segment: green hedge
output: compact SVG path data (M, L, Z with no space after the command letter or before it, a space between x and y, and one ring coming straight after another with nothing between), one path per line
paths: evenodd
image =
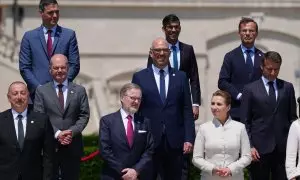
M95 157L95 158L85 162L82 162L81 165L80 180L99 180L101 169L103 162L100 158L99 156ZM84 154L85 156L97 150L98 150L98 135L91 135L89 136L85 136L83 137L84 143ZM199 170L193 166L190 172L190 179L188 180L199 180L200 178L200 170ZM249 179L247 170L245 168L245 180L247 180Z

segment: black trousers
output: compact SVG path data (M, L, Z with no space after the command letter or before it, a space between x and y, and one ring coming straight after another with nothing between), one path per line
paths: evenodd
M189 154L184 154L183 157L183 162L182 173L181 180L188 180L189 178L189 174L191 163L191 159L192 155L191 153Z
M81 158L78 154L74 155L70 150L68 146L65 146L59 145L57 149L56 150L54 161L54 173L53 180L79 180L80 164L80 158Z
M252 162L250 166L249 165L250 175L252 180L270 180L268 179L277 180L285 180L287 179L285 169L285 152L279 152L276 147L273 152L267 154L261 155L260 156L260 160L257 162Z
M183 161L183 152L182 148L176 149L171 148L167 140L166 136L163 135L161 141L160 145L155 149L155 152L153 156L153 180L156 180L158 176L159 176L161 180L181 180Z

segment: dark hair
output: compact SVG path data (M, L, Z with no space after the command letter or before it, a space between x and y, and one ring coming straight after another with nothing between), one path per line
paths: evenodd
M263 67L265 65L265 61L268 60L273 61L271 62L277 63L281 65L282 61L282 59L279 53L274 51L269 51L265 53L264 56L262 63Z
M162 21L163 28L164 27L165 27L169 24L173 22L178 22L180 25L180 21L178 17L174 14L170 14L166 16L165 16Z
M40 0L39 7L39 9L42 13L45 9L45 7L51 4L58 4L57 1L58 0Z
M231 97L229 93L225 91L219 90L217 90L217 91L213 93L212 97L217 96L223 97L225 101L225 104L228 105L226 106L231 105Z
M251 18L246 17L242 17L242 18L239 23L239 33L241 29L241 25L244 24L246 24L252 22L256 25L256 32L258 32L258 25L256 21L255 21Z

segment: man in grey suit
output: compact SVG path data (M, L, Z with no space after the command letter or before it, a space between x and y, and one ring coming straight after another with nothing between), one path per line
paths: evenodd
M82 134L81 133L87 125L89 118L89 109L88 98L84 87L68 81L67 77L68 67L68 58L62 54L57 54L52 57L50 63L50 74L52 75L53 81L38 87L36 91L34 105L34 110L38 112L47 113L52 124L57 142L54 167L55 171L55 179L60 178L70 180L75 180L79 179L80 163L80 159L83 152Z

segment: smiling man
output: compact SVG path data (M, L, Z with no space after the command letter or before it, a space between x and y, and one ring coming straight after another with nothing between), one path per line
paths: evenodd
M218 85L219 89L223 90L227 92L231 95L232 101L230 113L231 118L237 121L240 121L240 107L242 95L242 91L245 85L258 79L261 77L261 71L260 66L264 55L261 50L257 49L254 44L255 44L255 40L258 34L258 25L253 19L249 18L242 18L239 23L238 29L238 33L241 40L241 45L227 53L225 55L224 59L219 75Z
M37 87L53 80L48 70L50 60L53 54L64 54L68 59L69 69L67 74L69 82L70 81L74 80L78 73L80 69L79 54L76 36L74 31L70 29L64 28L58 25L59 15L60 12L58 4L56 0L41 0L39 6L39 13L41 17L42 21L42 25L36 29L26 32L23 37L21 44L19 56L19 65L20 73L26 83L27 83L31 98L33 102L35 91Z

